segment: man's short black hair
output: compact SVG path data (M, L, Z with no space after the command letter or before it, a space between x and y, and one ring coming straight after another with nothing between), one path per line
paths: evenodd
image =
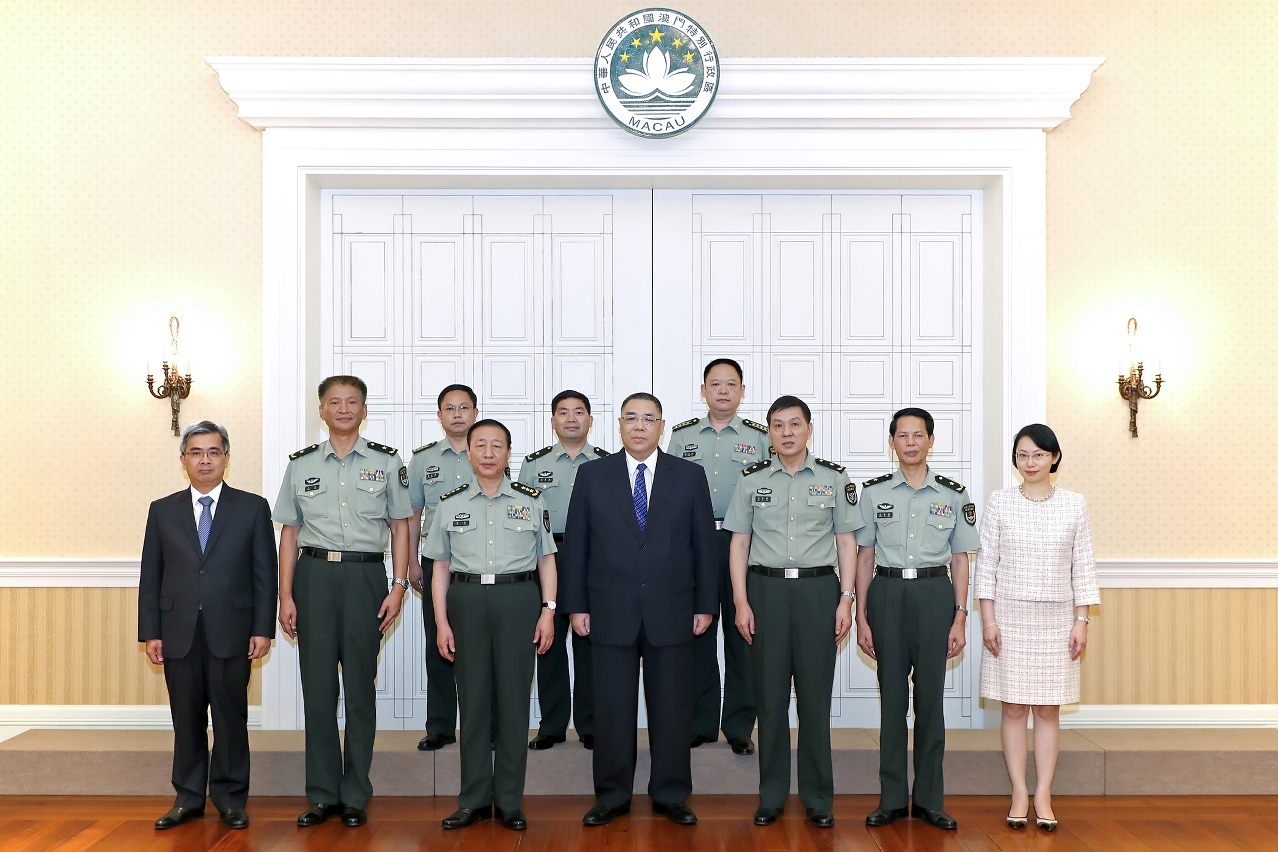
M744 382L743 370L740 364L735 360L728 358L716 358L707 364L703 371L703 384L708 378L709 373L715 366L726 365L732 367L737 374L740 382Z
M587 413L591 414L591 405L590 401L586 395L574 390L564 390L555 395L552 401L551 411L552 415L556 412L558 407L561 402L567 399L577 399L582 402Z
M470 399L472 406L477 408L477 396L474 390L466 384L450 384L441 390L437 398L437 410L442 410L443 399L450 393L456 391L464 392Z
M651 402L656 406L659 416L663 416L663 410L660 400L650 393L642 392L637 392L631 394L624 399L620 411L623 413L630 402L637 399Z
M1012 453L1012 466L1016 468L1016 446L1022 438L1028 438L1041 450L1057 456L1056 460L1052 465L1049 472L1056 473L1063 458L1063 454L1057 437L1052 429L1046 425L1037 423L1024 426L1017 434L1013 442Z
M771 419L777 412L792 408L798 408L802 411L805 421L810 425L812 421L810 408L804 401L797 397L792 395L783 395L775 400L768 410L766 420L769 427L771 424Z
M508 428L501 422L495 419L488 418L476 421L469 429L467 433L467 445L470 446L472 434L479 428L484 427L495 427L501 429L505 436L508 448L510 448L512 441L512 436Z
M898 420L903 417L917 417L924 421L927 434L931 438L934 434L935 422L933 417L929 412L924 409L916 407L909 407L899 410L893 415L889 429L889 437L894 436L897 428Z
M318 386L318 396L321 403L325 400L327 393L332 387L342 385L354 387L360 392L362 402L367 400L367 384L358 377L350 375L333 375L324 379Z

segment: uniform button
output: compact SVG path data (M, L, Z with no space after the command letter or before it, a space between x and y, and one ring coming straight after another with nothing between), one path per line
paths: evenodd
M488 544L493 546L494 542L493 540L489 540Z
M819 504L819 508L824 508L824 504Z
M494 564L492 560L491 559L489 563L490 565Z
M347 503L343 502L341 504L342 507L345 507Z
M793 497L791 499L792 501L796 501L794 500L797 498Z
M718 471L713 471L713 475L717 476L718 475Z
M794 541L794 537L790 537L790 540L793 541Z
M790 520L793 521L795 520L795 517L791 517Z
M789 561L793 561L794 557L789 557Z
M522 531L522 527L518 526L516 527L517 531Z
M914 537L914 534L910 534L909 537L912 538Z
M913 556L911 555L907 557L911 560L913 559Z
M716 459L717 457L718 459L719 455L717 452L715 455Z
M717 493L718 489L716 488L712 490L714 491L712 492Z
M345 524L342 526L347 527L349 526L349 524Z
M493 521L490 520L488 523L489 525L493 525Z
M916 514L912 514L911 516L912 518L916 517Z
M340 485L343 486L346 484L344 482L340 482Z

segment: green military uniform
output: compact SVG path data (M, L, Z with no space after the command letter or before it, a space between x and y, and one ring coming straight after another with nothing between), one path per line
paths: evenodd
M452 576L446 599L447 616L455 637L455 669L461 713L461 787L459 807L476 809L492 804L504 812L520 809L526 771L529 706L535 655L533 637L542 608L538 583L531 582L539 557L556 552L549 513L538 489L504 480L496 495L490 498L476 485L463 485L445 493L435 512L424 555L433 560L449 560ZM492 752L494 698L496 709L495 768Z
M541 717L538 735L560 737L566 734L570 711L578 736L593 736L593 674L591 664L591 648L589 640L571 633L569 614L556 612L555 639L551 649L537 659L537 680ZM571 493L579 467L587 462L610 455L607 451L587 444L577 456L572 457L559 441L526 456L518 478L521 483L538 488L550 514L552 531L555 541L562 542ZM572 638L575 680L571 698L567 647L569 634Z
M722 714L720 710L720 681L717 652L718 612L710 628L694 640L694 690L695 697L694 735L717 741L720 728L728 739L749 738L755 723L756 711L749 647L734 626L735 616L728 559L731 534L717 522L716 547L719 595L722 616L725 671L722 686ZM770 446L766 426L734 416L728 425L716 433L707 416L684 421L674 426L667 452L702 465L707 477L716 521L722 522L729 508L735 487L744 468L768 458Z
M299 527L298 545L300 549L292 591L297 608L297 633L305 708L306 790L310 803L364 808L373 792L369 776L376 726L376 669L382 636L378 612L390 589L384 564L391 520L411 517L407 474L396 449L358 438L352 451L340 459L329 442L311 445L290 456L272 518L281 525ZM336 719L339 664L341 668L346 722L344 756Z
M834 793L830 731L830 706L836 658L835 619L840 595L835 534L857 532L865 524L856 506L856 490L842 466L808 454L803 465L792 476L776 458L747 467L735 490L724 526L732 532L751 535L747 595L755 617L755 634L750 647L759 725L760 807L783 808L789 792L790 764L789 703L792 680L798 711L798 791L807 809L832 810Z
M414 449L409 466L410 500L413 508L421 511L419 554L424 554L433 514L443 494L461 485L475 482L467 451L456 452L448 440L439 440ZM430 587L431 561L421 555L421 563L425 577L422 599L425 640L425 665L427 677L427 733L452 741L457 727L457 702L453 663L439 655L432 595Z
M880 774L882 808L900 809L910 806L907 782L907 718L912 680L914 703L914 805L929 810L941 810L944 796L943 767L945 736L943 697L949 635L955 616L955 592L946 570L953 554L975 551L979 546L974 505L963 485L929 471L923 486L915 491L900 470L865 482L860 500L865 526L856 534L859 546L875 548L876 575L869 586L865 614L873 636L881 698Z

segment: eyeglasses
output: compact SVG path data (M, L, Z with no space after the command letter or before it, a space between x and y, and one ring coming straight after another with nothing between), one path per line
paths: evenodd
M195 457L197 460L206 458L210 461L215 461L226 455L222 450L214 449L205 450L195 449L184 451L183 455Z
M461 405L449 405L445 406L440 410L446 413L465 413L472 410L472 406L467 404L463 404Z
M646 425L652 425L661 421L661 418L651 415L646 415L640 416L633 413L622 414L620 420L627 425L633 425L641 422Z
M1031 454L1024 452L1016 452L1015 457L1018 462L1026 462L1032 459L1037 463L1042 463L1050 459L1051 454L1043 451L1038 451Z

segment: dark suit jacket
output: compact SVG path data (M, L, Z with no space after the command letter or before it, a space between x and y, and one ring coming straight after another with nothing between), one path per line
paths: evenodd
M587 463L580 468L572 492L562 547L556 561L559 568L559 605L565 613L590 613L592 642L602 645L628 645L636 640L641 620L648 640L658 646L691 642L693 614L717 612L718 604L714 519L707 479L701 466L658 450L646 529L642 533L638 527L624 451Z
M189 487L150 504L142 554L139 587L139 641L162 639L165 658L184 658L191 649L200 603L203 607L205 637L211 652L219 658L247 655L250 636L275 636L278 558L268 502L262 496L223 485L205 551L201 553Z

